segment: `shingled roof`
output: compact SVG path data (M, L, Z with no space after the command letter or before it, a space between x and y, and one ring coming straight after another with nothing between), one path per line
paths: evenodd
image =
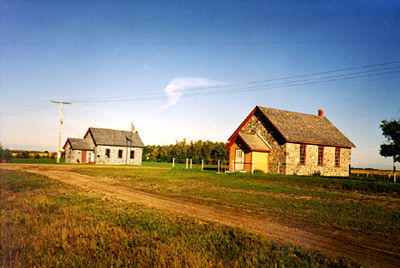
M140 137L137 132L118 130L103 128L96 128L90 127L86 135L91 134L96 145L120 146L127 147L145 147Z
M92 144L90 144L90 142L84 139L76 138L68 138L63 148L65 149L66 144L69 142L70 145L73 150L94 150L94 148Z
M243 141L249 148L252 151L258 151L269 152L271 148L266 144L266 143L259 135L255 134L246 134L242 132L239 132L239 136Z
M256 106L253 110L232 135L229 139L230 142L238 135L240 130L253 115L256 111L260 111L262 115L266 118L286 142L325 145L344 147L354 147L356 146L330 122L327 118L323 116L307 114L270 108L260 106Z
M339 146L344 147L355 147L355 145L334 126L326 117L322 116L301 113L275 109L265 107L257 106L259 109L279 132L287 142L304 143Z

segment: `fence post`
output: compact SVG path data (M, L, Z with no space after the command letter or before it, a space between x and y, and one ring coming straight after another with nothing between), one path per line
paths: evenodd
M201 171L203 171L204 167L204 160L201 160Z
M351 164L349 164L349 173L348 177L351 178Z
M192 159L190 159L190 169L192 169Z
M186 169L188 169L188 159L186 159Z
M175 158L172 158L172 166L174 169L175 165Z
M218 160L218 174L220 171L220 160Z
M394 179L394 183L396 183L396 168L397 167L393 166L393 172L394 170L393 174L394 173L393 175Z

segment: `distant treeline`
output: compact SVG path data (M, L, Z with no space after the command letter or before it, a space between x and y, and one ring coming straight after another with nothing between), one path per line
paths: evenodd
M56 152L42 151L29 151L17 150L13 150L12 152L11 150L12 157L21 158L52 158L52 159L56 158L57 154Z
M143 160L146 161L171 162L173 157L177 163L182 163L186 161L186 159L192 159L193 163L201 163L201 160L204 160L208 164L215 163L219 160L224 161L228 161L228 153L225 149L226 143L222 142L202 141L203 140L195 141L191 141L188 143L185 138L183 141L178 141L174 144L168 145L148 145L144 147L143 154Z

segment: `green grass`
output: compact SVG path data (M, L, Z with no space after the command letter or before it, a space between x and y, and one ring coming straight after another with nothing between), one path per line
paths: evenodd
M46 158L12 158L10 162L11 163L32 164L56 164L56 159ZM60 164L65 164L65 159L60 159Z
M288 223L313 225L318 228L329 228L345 231L353 235L384 236L400 243L400 207L399 186L394 184L331 178L288 176L261 174L217 174L213 172L202 172L191 170L174 169L170 170L114 169L101 168L91 169L80 168L75 171L81 174L96 176L104 176L112 179L113 183L128 186L136 189L203 204L212 204L228 206L264 215L275 217L280 221Z
M287 244L269 241L252 234L206 222L179 217L163 212L80 192L77 188L55 181L43 176L17 171L0 170L1 207L0 267L30 266L72 266L77 267L138 266L191 266L195 267L216 266L241 266L324 267L358 267L358 264L348 259L327 256L318 252Z

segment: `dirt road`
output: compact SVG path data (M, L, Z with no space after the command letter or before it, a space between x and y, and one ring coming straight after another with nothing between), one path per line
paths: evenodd
M1 164L0 168L11 169L24 170L41 174L63 182L75 185L86 191L98 194L107 195L128 202L130 202L149 207L171 212L179 215L192 217L207 221L210 221L255 233L274 240L285 241L308 248L316 249L332 255L349 257L354 260L374 266L379 267L400 267L400 249L390 244L390 241L362 238L358 239L328 230L316 230L306 226L286 226L276 222L273 218L269 218L265 216L254 216L240 210L219 206L203 205L175 199L159 195L134 190L128 187L115 185L113 181L104 177L93 177L84 175L80 175L69 170L75 166L34 165L12 164Z

